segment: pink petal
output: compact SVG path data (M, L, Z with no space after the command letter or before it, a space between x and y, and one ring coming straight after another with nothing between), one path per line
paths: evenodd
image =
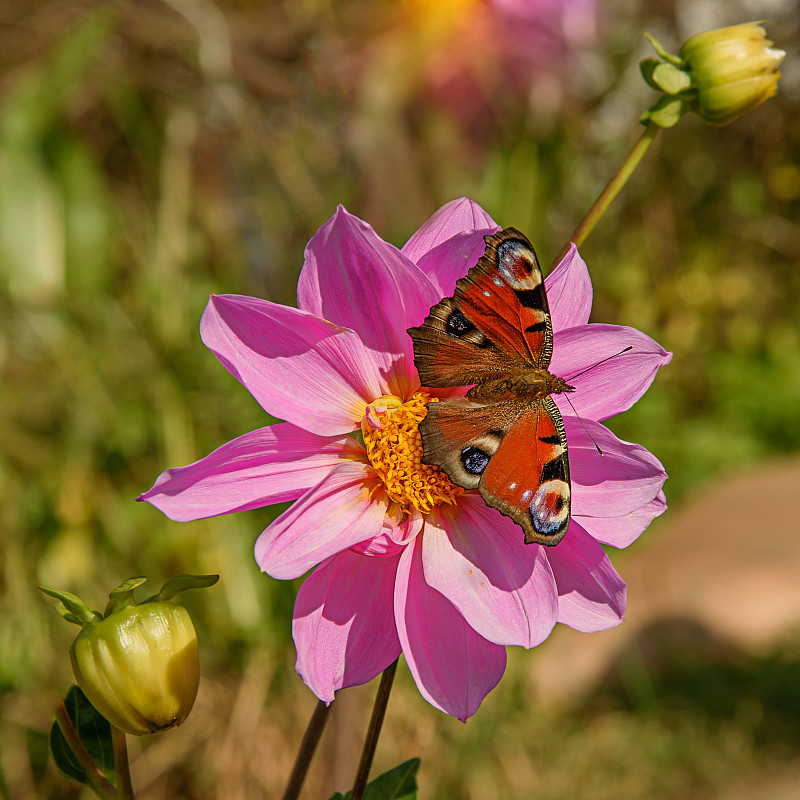
M583 526L590 535L602 543L619 548L627 547L641 535L654 518L662 514L667 508L664 492L662 490L656 497L647 504L625 516L617 517L593 517L573 515L573 519Z
M643 447L620 440L604 426L587 418L583 424L573 416L564 416L572 483L572 514L605 517L620 517L633 512L648 504L661 490L667 475L658 459ZM595 443L601 448L602 454L597 451Z
M306 248L306 260L298 284L298 305L301 309L356 331L372 356L391 393L406 398L419 384L413 360L413 345L405 329L421 322L439 298L434 288L421 271L394 247L381 240L369 225L349 214L340 206L332 218L319 229Z
M336 690L369 682L399 657L401 651L394 620L393 593L399 556L388 558L369 558L346 551L334 556L316 569L301 586L295 604L292 629L297 651L296 671L317 697L329 704Z
M160 475L152 488L136 499L150 502L172 520L187 521L256 508L297 498L324 479L331 469L343 461L365 456L363 448L350 435L333 438L318 436L286 422L251 432L223 445L204 458L185 467L169 469Z
M387 514L380 534L374 538L357 544L350 548L351 551L361 555L376 557L384 557L396 555L402 552L406 545L421 531L424 519L422 514L414 509L408 514L403 514L403 519L394 522Z
M652 382L659 367L668 364L673 354L665 352L652 338L633 328L601 324L591 324L574 327L554 333L554 350L549 371L566 379L577 390L569 395L575 412L584 419L602 420L629 409L644 393ZM553 395L562 413L573 413L562 395ZM616 355L632 344L633 350ZM579 377L573 377L590 367L589 371ZM615 356L604 363L599 362L610 356Z
M296 579L321 561L358 543L377 536L381 530L388 505L376 485L377 479L370 465L354 462L346 462L332 469L326 478L283 513L260 535L255 546L255 558L261 569L277 579Z
M476 230L496 231L500 228L480 206L467 198L463 197L444 204L438 211L415 232L402 248L402 253L417 264L423 256L438 245L462 232Z
M592 304L593 292L588 270L575 245L573 243L568 253L544 280L551 316L553 330L558 331L588 323Z
M503 647L489 642L476 633L446 598L426 583L423 574L421 537L417 536L401 555L395 588L395 618L399 637L408 666L423 697L436 707L464 721L477 711L484 697L497 685L505 669L506 655Z
M320 435L335 435L352 431L361 421L367 404L385 392L371 355L355 333L305 312L254 298L227 295L212 296L201 320L201 336L207 347L212 350L229 372L241 382L267 412Z
M468 231L457 234L431 249L418 260L419 267L430 279L435 286L437 297L453 296L456 281L465 275L471 267L475 265L484 253L486 247L485 236L494 232L497 228L483 229L475 231Z
M457 509L442 508L441 513L429 515L423 538L423 564L426 583L443 594L458 610L477 633L495 644L534 647L548 637L556 622L558 608L555 581L543 548L524 545L522 530L510 520L486 505L480 496L466 495L460 499Z
M558 621L583 632L594 632L614 627L622 621L627 599L625 583L613 567L601 546L573 519L565 537L557 546L547 549L547 555L554 573L559 595L559 606Z
M390 537L385 523L381 533L373 538L356 544L350 548L350 551L360 556L382 558L395 556L400 554L403 550L404 546L396 544Z

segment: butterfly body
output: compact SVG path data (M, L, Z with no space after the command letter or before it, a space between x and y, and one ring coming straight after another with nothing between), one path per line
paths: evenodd
M552 393L559 393L573 391L564 379L553 375L546 370L531 369L508 377L489 379L470 388L466 395L470 400L487 403L494 402L502 402L511 398L532 403L540 401Z
M561 415L550 395L574 390L564 379L548 372L552 349L552 327L542 275L531 243L519 231L509 228L487 237L485 254L456 285L454 295L437 303L421 326L408 329L414 343L415 361L423 385L435 388L471 386L466 394L427 404L428 414L419 426L423 442L423 462L441 467L455 483L467 489L478 489L486 502L514 520L524 529L526 543L556 544L564 537L570 521L570 483L566 436Z

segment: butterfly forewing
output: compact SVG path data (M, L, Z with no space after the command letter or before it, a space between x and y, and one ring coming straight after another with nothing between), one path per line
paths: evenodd
M524 362L517 356L510 358L502 353L494 344L485 339L476 326L469 322L460 310L456 298L447 298L434 306L422 326L409 329L414 345L415 361L422 385L441 388L476 384L488 378L506 375L515 368L524 368Z
M552 353L552 331L548 304L542 274L533 247L525 236L514 228L508 228L494 235L486 237L486 251L478 262L456 286L455 298L466 317L482 332L491 331L491 338L504 353L514 352L537 368L545 369L549 364Z
M422 325L408 330L414 342L415 361L423 385L433 387L449 387L473 384L489 378L508 375L531 366L546 369L552 352L552 333L546 295L541 272L534 250L525 236L511 227L486 238L486 251L473 268L457 282L454 296L435 305Z

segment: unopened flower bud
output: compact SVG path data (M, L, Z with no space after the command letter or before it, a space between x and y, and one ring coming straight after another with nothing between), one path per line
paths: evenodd
M165 584L160 593L139 605L133 598L133 589L145 582L146 578L132 578L113 591L105 615L91 611L74 595L42 587L43 591L61 601L57 610L70 621L83 625L70 650L73 672L77 682L91 703L114 726L128 733L139 735L159 732L181 724L192 710L199 684L199 663L197 635L187 609L168 599L178 591L210 585L217 581L217 576L178 576Z
M641 64L642 74L649 85L665 94L640 118L643 123L651 122L663 127L672 127L685 111L693 111L710 124L724 125L776 94L780 75L778 68L786 53L773 47L760 23L751 22L696 34L683 45L678 56L670 55L652 36L648 37L660 58L647 58Z
M686 64L696 91L697 114L707 121L715 124L725 124L776 94L780 75L778 68L785 55L785 51L774 49L763 28L759 23L751 22L696 34L681 47L680 55Z
M77 682L95 708L115 726L129 733L138 734L154 733L181 724L192 710L199 683L199 662L197 637L191 618L184 607L166 602L148 604L127 609L83 630L74 641L70 652L73 670Z

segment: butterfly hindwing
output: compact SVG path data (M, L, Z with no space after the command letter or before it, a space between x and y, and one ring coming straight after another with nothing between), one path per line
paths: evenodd
M547 368L552 351L552 328L541 271L534 250L525 236L511 227L486 238L486 250L475 266L457 282L453 297L446 298L433 307L423 324L408 331L414 343L415 361L423 386L450 387L473 384L488 378L504 376L527 367Z
M531 406L513 399L503 403L484 405L459 397L428 404L428 416L420 423L424 452L423 462L439 465L454 482L466 489L478 489L486 503L517 522L524 530L526 543L557 544L566 533L570 517L570 478L565 432L560 414L551 397Z
M512 399L508 402L488 405L474 402L465 397L454 397L438 402L429 403L427 416L419 425L423 443L423 463L435 464L445 471L453 482L466 489L477 489L487 463L496 452L516 420L526 408L525 404Z
M566 438L560 413L552 399L548 397L521 413L487 464L478 487L485 501L519 524L525 532L525 543L557 544L564 536L569 525L571 504L571 490Z

